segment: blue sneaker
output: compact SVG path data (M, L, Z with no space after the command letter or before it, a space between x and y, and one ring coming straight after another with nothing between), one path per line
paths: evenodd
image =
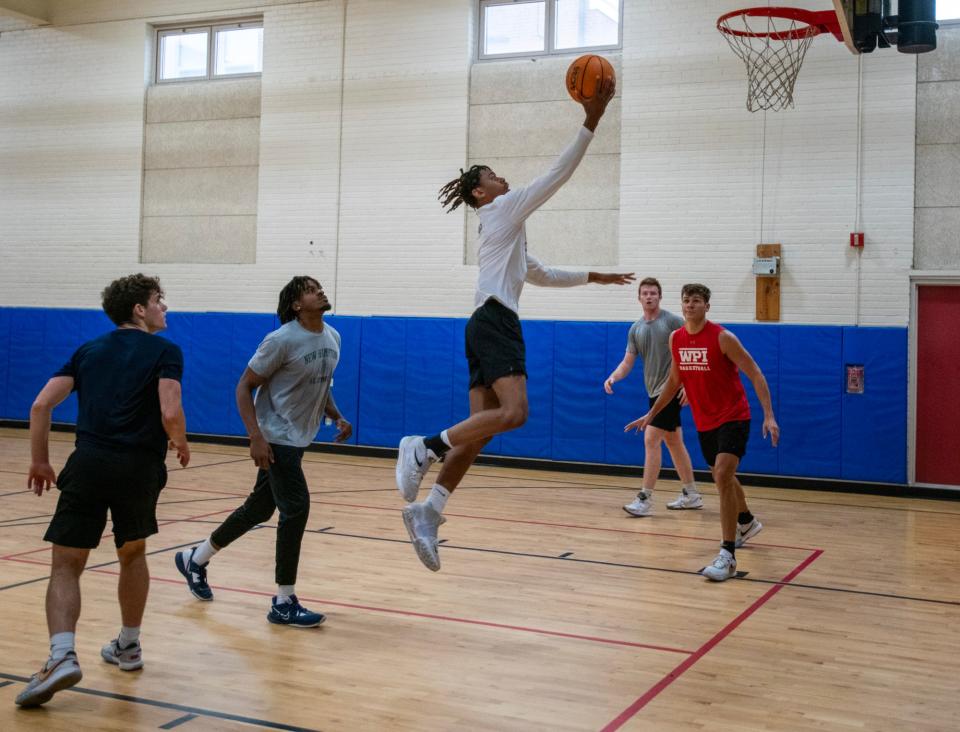
M309 628L318 626L324 622L326 618L323 614L310 611L302 606L299 602L296 595L292 595L290 602L278 604L276 596L273 597L271 610L267 615L268 621L275 624L286 625L299 628Z
M186 579L191 592L197 599L210 602L213 598L213 594L207 582L207 576L206 565L199 565L192 560L197 547L192 547L188 550L177 552L175 556L175 563L177 568Z

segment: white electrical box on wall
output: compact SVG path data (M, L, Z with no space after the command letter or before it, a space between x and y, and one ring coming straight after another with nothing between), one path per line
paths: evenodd
M771 257L755 257L753 261L753 274L757 276L776 276L779 272L779 264L780 258L776 256Z

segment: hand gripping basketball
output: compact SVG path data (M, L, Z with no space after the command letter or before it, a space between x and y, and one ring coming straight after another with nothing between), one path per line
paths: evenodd
M614 82L616 78L614 69L608 60L600 56L588 54L578 58L571 63L566 73L566 88L571 97L576 101L582 103L590 100L597 94L601 87L604 79L609 78Z

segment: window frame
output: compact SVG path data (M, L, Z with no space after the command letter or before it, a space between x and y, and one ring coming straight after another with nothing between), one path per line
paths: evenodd
M157 85L243 78L262 77L262 71L254 72L226 74L215 74L217 31L256 28L263 28L263 17L245 17L236 19L161 26L155 26L154 42L155 48L153 82ZM162 42L163 37L200 30L207 31L207 44L206 75L192 77L163 79L160 76L162 68L161 60Z
M556 0L479 0L478 7L479 13L476 44L477 60L482 61L580 54L584 52L621 50L623 41L623 0L618 0L619 5L618 38L615 44L570 47L559 49L555 48L556 22ZM542 2L545 8L544 19L544 49L539 51L491 54L484 52L486 8L496 6L531 4Z

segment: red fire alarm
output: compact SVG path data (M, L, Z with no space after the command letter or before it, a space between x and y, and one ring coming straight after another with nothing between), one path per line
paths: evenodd
M864 248L864 232L852 232L850 235L850 246L856 248Z

